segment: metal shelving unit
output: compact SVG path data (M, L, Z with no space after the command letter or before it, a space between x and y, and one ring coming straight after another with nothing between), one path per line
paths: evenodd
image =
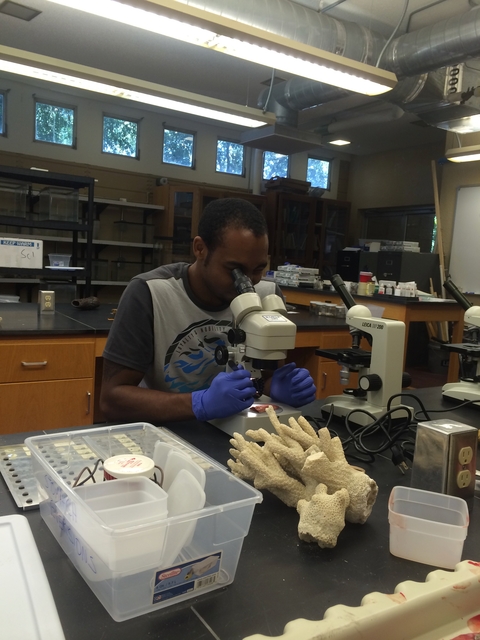
M73 266L76 266L78 258L79 233L84 234L85 250L85 267L81 277L84 282L84 296L91 296L91 272L93 237L94 185L94 178L40 171L33 169L28 170L12 167L0 166L0 180L19 182L26 184L28 189L27 202L31 211L36 196L33 190L33 185L44 185L76 190L87 189L87 195L82 198L86 205L81 222L72 222L57 220L33 220L29 218L27 211L25 218L18 216L0 215L0 224L22 228L31 228L71 232L71 237L64 237L50 236L56 241L68 241L72 243L72 258ZM20 283L24 282L34 284L42 281L47 275L52 275L45 269L28 270L12 269L2 269L8 278L1 278L0 282L13 282ZM78 274L74 272L60 272L67 278L76 284L78 279ZM38 278L23 279L20 275L38 275ZM14 278L9 278L8 275L18 275Z

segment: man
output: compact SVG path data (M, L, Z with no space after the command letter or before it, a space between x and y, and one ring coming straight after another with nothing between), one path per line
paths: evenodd
M255 392L249 373L243 369L229 373L224 373L214 360L215 346L227 343L226 334L233 323L229 304L237 295L232 276L233 269L239 268L249 277L261 298L276 291L275 283L260 281L267 263L268 249L267 227L263 216L253 204L240 199L228 198L213 201L204 210L193 245L195 262L166 265L137 276L130 282L121 298L104 352L104 370L100 403L101 409L108 420L129 421L143 420L155 423L191 419L208 420L234 415L252 404ZM291 363L276 370L266 388L273 400L299 406L315 400L315 386L307 370L297 368Z

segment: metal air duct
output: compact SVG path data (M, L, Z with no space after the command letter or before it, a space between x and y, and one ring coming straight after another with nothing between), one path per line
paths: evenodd
M382 58L382 68L395 72L400 80L395 89L383 95L381 99L413 112L421 118L425 112L425 122L448 129L448 119L462 119L462 107L466 117L480 110L470 95L467 109L464 102L455 106L445 96L445 72L428 74L438 69L463 62L480 54L480 7L474 7L466 13L401 36L390 43ZM325 14L287 0L197 0L177 0L184 4L200 8L339 55L369 64L375 64L386 41L382 35L352 22L337 20ZM275 112L278 124L294 131L298 124L298 112L316 106L344 98L349 93L331 86L298 77L272 87L268 107ZM259 97L258 105L264 108L268 90ZM250 140L245 143L255 147L255 140ZM261 138L264 127L255 132ZM440 112L437 119L435 111Z

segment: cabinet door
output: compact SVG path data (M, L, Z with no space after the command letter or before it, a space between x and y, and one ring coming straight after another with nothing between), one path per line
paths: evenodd
M93 424L93 379L80 379L25 383L0 384L0 434L14 433L89 425Z
M350 207L349 203L344 203L333 201L325 200L323 207L323 216L322 227L323 241L322 274L328 278L335 272L337 256L338 251L344 249L347 244L347 238L349 222Z
M314 200L306 196L281 194L278 199L278 211L279 223L276 237L277 265L287 262L304 266L310 266L312 250L312 235L314 220Z

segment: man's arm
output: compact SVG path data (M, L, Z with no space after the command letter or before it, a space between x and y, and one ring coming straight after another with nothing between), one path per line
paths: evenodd
M122 366L103 358L103 376L100 400L100 408L107 420L127 422L140 420L155 423L194 419L191 393L180 393L166 392L145 388L138 386L145 375L141 372Z

